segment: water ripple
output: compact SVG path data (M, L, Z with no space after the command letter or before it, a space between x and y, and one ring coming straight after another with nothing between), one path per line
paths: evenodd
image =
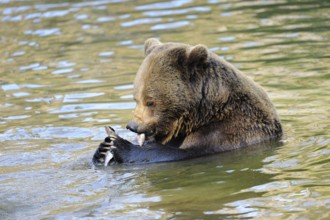
M101 96L105 94L104 92L95 92L93 93L82 93L70 94L66 94L64 97L63 101L64 103L69 102L76 102L80 100L81 99L94 97Z
M81 104L63 105L60 109L56 110L52 110L48 113L55 114L62 113L77 112L84 111L103 110L115 110L132 109L135 107L135 103L133 102L116 102L118 103L113 102L111 103L89 103Z
M60 69L52 71L52 74L63 74L70 73L74 71L74 69L70 68L63 68L65 69Z
M166 16L173 15L188 14L192 12L207 12L211 10L210 7L191 7L193 8L182 9L174 10L170 10L152 11L147 11L143 13L144 15L152 17Z
M150 28L152 30L162 30L178 28L186 26L191 25L191 22L187 21L179 21L175 22L159 24L155 25Z
M15 90L17 90L21 88L16 84L6 84L1 86L4 91Z
M30 9L32 7L28 6L20 6L16 7L12 7L4 8L2 11L3 14L6 15L17 14L15 13L26 11Z
M24 32L27 35L37 35L41 37L44 37L54 35L60 35L61 33L60 29L58 28L51 28L49 29L32 30L28 30Z
M138 19L131 21L124 22L120 25L123 27L128 27L140 25L153 23L157 23L162 21L164 19L158 18L141 18L139 19Z
M160 9L177 8L182 6L186 4L188 4L192 2L192 0L174 0L170 1L158 3L155 3L149 4L138 6L136 8L137 10L141 10L146 11L144 10Z

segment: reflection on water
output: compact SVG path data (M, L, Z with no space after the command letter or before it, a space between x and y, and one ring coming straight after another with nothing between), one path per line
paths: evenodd
M0 219L7 219L71 218L101 219L164 219L168 218L183 219L243 218L272 219L328 219L330 206L329 175L329 141L329 86L329 1L306 0L295 2L286 0L276 1L183 0L162 2L109 0L95 1L32 1L0 0L0 150ZM220 56L230 61L264 87L277 107L286 133L281 147L271 145L181 162L140 166L116 166L105 168L96 168L91 165L90 160L94 150L105 134L102 126L111 124L123 136L134 142L134 135L123 129L130 116L135 104L132 100L132 83L136 71L143 58L143 42L150 37L157 37L164 41L179 41L194 44L203 43Z

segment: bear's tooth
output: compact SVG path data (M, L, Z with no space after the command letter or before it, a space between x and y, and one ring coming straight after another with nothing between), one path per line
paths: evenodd
M138 135L138 143L141 147L142 146L145 140L145 135L146 134L142 133Z

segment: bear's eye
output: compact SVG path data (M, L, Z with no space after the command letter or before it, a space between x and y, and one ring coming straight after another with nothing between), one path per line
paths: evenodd
M147 106L149 107L154 106L154 102L152 101L147 101L146 103L146 107Z

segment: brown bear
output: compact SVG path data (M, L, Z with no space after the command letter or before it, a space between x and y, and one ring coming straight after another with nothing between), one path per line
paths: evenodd
M282 135L282 130L279 118L273 105L263 89L233 66L210 51L203 45L192 46L180 43L162 43L156 39L148 39L145 43L145 58L137 73L134 83L134 99L136 103L133 120L126 127L139 135L139 145L135 145L117 135L114 130L108 129L108 136L94 154L93 160L95 164L104 163L107 154L114 155L110 162L125 163L148 163L180 160L227 151L256 144Z

